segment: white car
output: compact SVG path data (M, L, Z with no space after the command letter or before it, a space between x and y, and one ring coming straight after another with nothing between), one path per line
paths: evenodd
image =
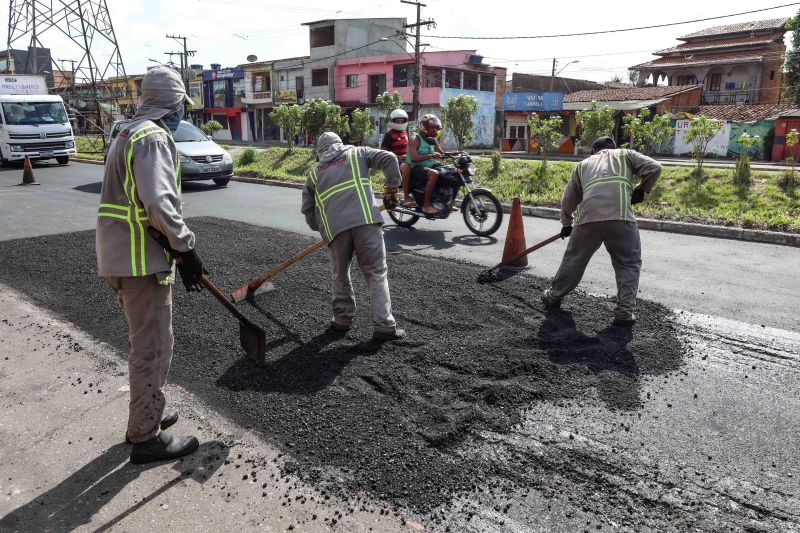
M204 134L201 130L188 122L182 121L173 136L178 149L181 166L181 181L208 180L213 180L216 185L223 186L228 184L233 174L233 160L229 153ZM126 119L114 122L107 140L108 147L113 140L131 120Z

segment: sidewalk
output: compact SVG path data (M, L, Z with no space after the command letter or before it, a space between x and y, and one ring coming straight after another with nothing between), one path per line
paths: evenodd
M167 386L169 406L178 410L181 418L173 430L176 434L196 434L202 443L199 451L183 460L139 466L128 463L129 446L123 443L128 397L126 361L107 345L99 344L87 335L32 304L20 294L0 284L0 305L5 310L0 325L0 378L2 382L0 420L0 531L181 531L328 531L335 525L342 531L410 531L403 518L378 502L363 500L343 501L313 489L280 471L286 457L247 430L237 427L201 403L195 396L177 386Z

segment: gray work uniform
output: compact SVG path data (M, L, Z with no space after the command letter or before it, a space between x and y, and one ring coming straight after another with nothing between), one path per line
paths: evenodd
M350 264L354 254L369 287L373 326L377 332L394 332L397 325L392 314L387 275L386 253L381 226L383 221L369 181L369 169L380 169L385 173L387 186L399 187L401 179L397 158L393 153L368 147L356 147L336 143L326 150L310 173L303 188L301 209L309 226L320 233L328 243L332 264L332 279L333 321L342 326L350 326L354 316L356 305L350 277Z
M641 264L641 250L639 233L631 203L634 175L641 178L640 188L646 193L651 191L661 173L660 163L633 150L623 149L606 149L589 157L577 165L568 183L561 201L561 221L564 226L574 225L562 262L549 290L545 294L545 298L553 302L559 301L573 290L580 282L590 259L600 246L604 244L610 256L615 273L618 293L615 317L624 320L635 318L636 302Z
M186 226L181 215L178 153L171 135L160 122L142 119L133 121L114 141L109 149L103 182L97 223L96 244L99 276L104 277L116 294L128 322L130 350L129 365L130 395L128 427L128 438L133 442L143 442L157 435L165 404L163 389L172 357L173 337L171 318L171 285L174 279L173 260L146 231L152 225L167 237L174 250L184 252L194 248L195 236Z

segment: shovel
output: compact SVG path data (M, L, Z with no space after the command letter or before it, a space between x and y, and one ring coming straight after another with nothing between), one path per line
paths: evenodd
M491 268L480 273L477 279L478 283L482 284L494 282L499 280L497 276L497 271L501 268L515 262L521 258L561 238L560 233L559 233L543 241L528 248L511 258L498 264Z
M235 307L215 285L204 275L200 278L200 283L239 320L239 325L240 343L245 352L250 359L256 362L261 362L265 360L266 346L266 336L264 330L253 323ZM181 260L180 255L172 250L167 237L150 225L148 232L162 247L176 257L176 262L180 263Z
M270 280L276 275L304 257L325 245L326 241L323 239L308 247L275 267L271 270L257 277L233 292L231 295L231 301L237 303L255 297L256 295L275 290L275 286ZM378 210L381 212L385 210L385 205L381 205Z

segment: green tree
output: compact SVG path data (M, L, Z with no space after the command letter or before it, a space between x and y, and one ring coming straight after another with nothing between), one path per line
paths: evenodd
M751 168L750 163L751 159L750 150L755 146L760 143L761 139L758 135L751 136L744 131L738 138L738 142L743 149L737 159L734 175L734 183L743 188L749 187L752 183L751 178Z
M786 54L783 69L785 77L784 86L784 95L785 99L794 104L800 104L800 10L796 15L787 22L785 26L786 30L792 32L792 43L791 48Z
M349 125L346 117L342 114L340 106L323 99L310 99L305 102L302 107L302 125L305 129L315 140L324 132L331 131L340 135L346 135L349 131Z
M637 115L626 115L623 119L623 133L629 137L629 147L647 154L653 153L672 134L673 129L670 125L670 118L666 115L655 115L652 120L648 120L651 114L648 108L642 108Z
M201 125L200 129L207 135L212 137L215 132L219 131L224 128L217 120L211 120Z
M402 108L403 102L401 95L395 91L391 93L385 92L377 96L375 102L378 108L388 122L391 111Z
M562 136L561 130L563 123L561 116L557 115L552 116L546 119L542 119L535 113L529 118L530 133L531 139L536 139L538 145L538 149L541 154L542 160L542 164L540 168L540 175L543 176L546 170L549 152L557 148L555 141Z
M577 120L581 128L579 139L581 143L585 145L590 144L600 136L611 136L614 126L613 120L614 112L609 106L600 104L596 101L592 101L589 107L577 113Z
M790 155L785 159L790 162L790 170L787 177L785 187L788 191L793 191L795 186L795 159L793 155L791 155L793 149L798 143L800 139L800 135L797 130L793 128L785 135L785 141L786 147L789 149Z
M696 163L696 167L694 173L695 177L700 180L704 178L703 165L707 148L709 143L722 127L722 124L705 116L697 115L691 121L684 137L685 142L692 145L691 151L692 157Z
M638 84L640 77L639 71L629 69L628 74L628 79L631 84L636 85Z
M353 144L360 145L365 137L373 135L375 131L373 127L372 118L368 109L355 109L351 115L351 121L350 125L351 139Z
M443 110L442 117L445 127L452 132L457 144L458 150L462 151L464 147L470 144L474 138L474 117L477 112L478 106L476 97L465 95L460 95L455 97L450 98Z
M301 107L297 105L280 105L273 110L270 116L273 123L278 127L283 130L284 134L287 138L288 150L292 150L295 138L299 132L302 124L303 112Z

